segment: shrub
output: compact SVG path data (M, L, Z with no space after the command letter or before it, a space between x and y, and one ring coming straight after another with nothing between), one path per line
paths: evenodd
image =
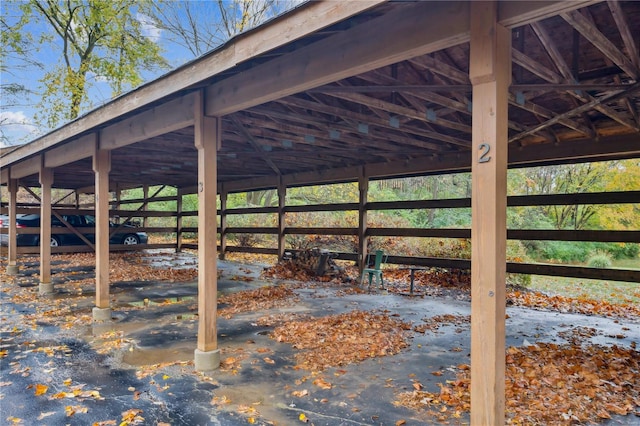
M589 258L587 263L589 267L600 268L607 268L611 267L612 263L612 256L608 253L600 250L593 253Z
M570 262L585 262L590 253L594 250L595 246L594 243L582 242L550 241L539 241L537 244L537 249L533 256L544 261L548 261L565 263Z
M606 251L612 255L614 259L622 259L627 258L632 259L637 257L640 253L640 244L634 243L608 243L607 246Z

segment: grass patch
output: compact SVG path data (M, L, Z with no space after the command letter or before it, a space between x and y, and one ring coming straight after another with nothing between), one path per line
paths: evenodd
M640 303L640 283L609 281L545 276L533 275L529 288L549 294L571 297L584 297L597 300L604 300L609 302L618 304L629 303ZM614 261L612 267L624 269L640 269L640 258L636 259L626 259Z

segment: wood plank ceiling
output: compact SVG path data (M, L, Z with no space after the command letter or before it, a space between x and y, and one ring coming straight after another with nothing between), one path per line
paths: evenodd
M224 116L222 120L222 146L218 154L218 181L228 183L251 179L255 182L275 176L345 168L356 168L367 164L412 163L441 158L456 158L451 164L457 169L469 167L471 139L471 87L468 76L469 44L465 43L424 56L420 56ZM513 29L512 73L513 79L509 101L509 129L510 151L527 149L550 150L557 146L580 142L601 143L623 137L628 155L637 157L640 150L640 82L640 2L614 2L603 2ZM197 157L193 142L193 128L187 128L113 150L111 180L122 187L161 184L189 187L195 185L197 177ZM404 4L390 2L239 65L232 71L181 93L195 90L313 43L338 32L350 29ZM94 185L91 159L86 159L55 169L55 187L78 188ZM21 184L38 186L37 174L21 179ZM563 161L550 153L548 162Z

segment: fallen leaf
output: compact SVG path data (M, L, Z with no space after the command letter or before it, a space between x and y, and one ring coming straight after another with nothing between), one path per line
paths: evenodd
M56 414L55 412L43 412L38 416L37 420L43 420L43 419Z
M329 382L325 381L322 377L317 377L313 382L313 384L323 389L327 390L332 388L332 386Z
M35 387L35 396L39 396L44 395L47 391L49 386L41 384L36 384Z

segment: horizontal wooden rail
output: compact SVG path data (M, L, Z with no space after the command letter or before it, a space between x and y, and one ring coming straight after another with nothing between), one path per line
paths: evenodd
M305 205L296 205L286 206L284 210L286 214L287 213L312 212L318 212L347 211L354 211L359 209L359 203L335 203L333 204L327 204Z
M285 235L358 235L358 231L357 228L331 228L309 227L286 227L285 230Z
M627 231L583 230L507 230L507 238L514 240L544 240L567 241L598 242L613 242L636 243L640 243L640 231L631 230Z
M563 241L602 242L611 242L640 243L640 231L613 231L591 230L507 230L507 238L513 240L540 240ZM471 229L455 229L447 228L433 229L411 228L367 228L367 236L411 237L457 238L471 238Z
M117 231L116 234L122 234L142 232L151 233L173 233L177 232L177 227L124 227ZM40 227L28 227L26 228L16 228L17 234L40 234ZM62 234L75 234L70 228L56 226L51 228L53 235ZM95 228L91 227L76 227L75 229L79 231L83 234L95 234ZM0 234L8 234L8 228L0 228ZM112 231L116 228L110 228Z
M149 203L169 201L177 201L177 196L160 196L146 199L142 198L134 199L122 199L118 201L117 200L113 200L108 203L111 205L136 204L145 203Z
M617 269L609 268L605 269L575 266L560 265L538 264L512 263L507 262L507 272L513 273L537 275L558 276L587 279L618 281L631 282L636 283L640 282L640 270Z
M226 230L226 234L278 234L278 228L274 227L228 227ZM220 229L217 230L220 232Z
M640 191L613 191L611 192L585 193L561 194L550 194L522 196L511 196L507 197L507 203L509 207L522 206L537 206L560 205L575 205L598 204L621 204L640 203Z
M126 217L130 216L137 217L176 217L178 213L167 211L143 210L139 211L133 210L109 210L109 217L119 217L117 216ZM53 210L62 215L89 215L94 216L96 212L92 209L77 209L73 207L67 208L55 208ZM18 214L40 214L40 208L35 208L17 207L16 212ZM7 214L7 212L0 212L0 214Z
M640 231L631 230L619 231L587 230L507 230L507 238L513 240L598 242L640 243ZM471 229L443 228L425 229L421 228L367 228L366 236L407 237L434 238L471 238ZM287 227L284 231L285 235L357 235L357 228L292 227ZM228 227L225 234L265 234L276 235L278 231L276 227ZM130 227L120 229L117 233L121 234L138 232L155 233L175 233L179 231L176 227ZM40 234L40 227L17 228L17 234ZM74 232L66 227L52 227L52 234L71 234ZM182 227L181 233L198 233L198 227ZM78 230L85 234L96 233L94 228L79 227ZM8 228L0 228L0 234L8 234ZM221 232L219 227L216 232Z
M421 200L398 201L376 202L371 202L366 204L367 210L392 210L415 209L426 209L449 208L462 208L471 207L471 198L458 198L456 199Z
M158 243L156 244L148 244L126 245L110 245L108 249L112 252L121 251L138 251L148 249L176 249L176 243ZM85 245L70 245L68 246L51 247L51 252L54 254L61 254L83 252L93 253L94 250ZM39 254L41 249L37 246L20 246L16 248L18 254ZM2 248L6 250L6 246Z
M377 236L400 237L423 237L446 238L471 238L471 233L470 229L453 229L449 228L433 229L411 228L368 228L366 232L366 236Z
M256 214L262 214L277 213L278 209L277 207L246 207L244 208L240 208L226 209L225 212L228 215L235 215ZM217 213L219 216L222 212L218 209Z
M227 246L227 252L234 252L247 253L260 254L277 255L279 251L275 248L251 247L247 247Z

